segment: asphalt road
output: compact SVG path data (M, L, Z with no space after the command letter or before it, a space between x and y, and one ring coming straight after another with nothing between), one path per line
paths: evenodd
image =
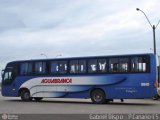
M124 100L123 104L122 102L121 104L120 100L115 100L115 101L108 104L96 105L98 104L92 104L90 99L61 99L57 98L43 99L43 101L39 102L34 102L36 101L30 102L23 102L19 99L21 98L16 98L2 97L0 94L0 114L4 113L11 114L96 114L115 113L122 113L120 114L127 113L160 113L160 100L156 101L151 99L131 100Z

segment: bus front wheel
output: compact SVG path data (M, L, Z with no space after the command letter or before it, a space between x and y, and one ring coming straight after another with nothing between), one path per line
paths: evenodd
M22 101L31 101L32 99L30 96L30 92L27 90L22 90L21 95L21 96Z
M101 89L96 89L92 91L91 94L91 99L93 103L97 104L101 104L105 103L106 99L105 94Z

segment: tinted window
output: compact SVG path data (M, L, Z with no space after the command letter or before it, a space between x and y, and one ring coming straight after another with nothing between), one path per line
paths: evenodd
M114 73L119 72L128 72L129 70L129 59L127 58L112 58L110 59L109 60L109 71Z
M5 71L2 77L2 82L3 86L5 84L11 84L11 83L14 78L13 79L13 74L12 70L5 70Z
M79 68L79 73L86 73L86 60L79 60L79 66L78 64Z
M78 64L78 60L71 60L70 63L70 73L78 73L78 68L79 68Z
M98 71L101 73L103 73L107 71L107 64L106 59L98 59Z
M3 79L4 81L8 80L12 80L12 72L10 71L4 73L4 78Z
M63 74L67 73L67 61L52 61L51 64L51 73L54 74Z
M71 60L70 63L70 73L86 73L86 60Z
M45 74L46 72L46 63L44 62L36 62L35 65L35 73L38 74Z
M67 73L67 62L65 61L60 61L58 67L58 71L60 74L64 74Z
M32 63L30 63L24 62L26 63L21 63L20 66L20 75L28 75L32 73Z
M146 72L147 70L147 58L145 57L135 57L131 59L131 71L134 72Z
M56 74L54 73L58 73L58 62L54 61L52 62L51 63L51 73Z
M95 59L92 59L88 60L88 71L89 73L93 73L97 72L97 60Z
M127 58L120 58L119 61L119 71L122 72L128 72L129 70L129 59Z

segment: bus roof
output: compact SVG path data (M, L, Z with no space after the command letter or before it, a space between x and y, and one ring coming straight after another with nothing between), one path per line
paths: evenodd
M144 54L130 54L116 55L109 55L95 56L91 56L77 57L73 57L59 58L55 58L41 59L37 59L23 60L13 61L9 63L16 62L20 62L31 61L29 62L34 61L44 61L57 60L73 59L83 59L96 58L103 57L101 58L106 57L114 57L127 56L138 56L149 55L154 56L154 54L152 53L148 53Z

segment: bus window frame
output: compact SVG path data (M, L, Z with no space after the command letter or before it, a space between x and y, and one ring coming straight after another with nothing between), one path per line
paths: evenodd
M130 63L131 61L131 59L137 57L147 58L146 59L146 71L132 71L132 70L131 66L132 68L132 64L131 62L130 64L130 72L128 73L132 74L136 73L134 74L143 73L150 73L151 69L150 71L151 68L150 65L151 64L150 61L150 56L146 55L136 55L138 56L134 55L136 56L131 56L130 59Z
M48 61L34 61L32 64L33 66L32 66L32 72L33 74L35 76L35 75L44 76L44 75L48 75L49 72L48 70ZM42 62L42 67L43 67L44 63L45 63L45 70L44 73L43 72L41 73L39 72L39 73L36 71L36 63ZM44 68L42 68L42 72ZM28 76L30 76L28 75Z
M132 56L116 56L112 57L108 57L107 60L108 65L107 69L108 69L107 73L110 74L131 74L131 58L130 57ZM128 59L128 68L127 72L119 72L119 71L114 72L110 70L110 60L112 59L118 59L118 63L116 64L119 64L119 59ZM116 69L118 70L118 68Z
M81 58L77 59L68 59L68 71L67 75L80 75L91 74L89 73L88 73L87 69L88 71L88 65L87 67L88 63L88 62L86 58L84 59L85 58ZM70 73L71 69L70 65L71 61L78 61L78 71L75 73L71 73L71 71ZM80 65L79 67L81 61L82 62L83 61L85 64L83 64L84 66L84 71L80 71L80 67L79 69Z
M13 69L12 68L8 68L4 70L4 73L2 79L2 84L5 85L11 84L14 80L15 79ZM9 72L11 72L11 73L10 77L11 75L11 79L4 79L5 74Z
M20 62L18 65L18 74L21 76L32 76L34 73L34 62L30 61L23 61L25 62ZM28 64L27 67L27 74L21 74L21 66L23 63L27 63ZM32 66L31 72L29 74L28 72L29 64L33 65Z
M150 56L148 55L129 55L127 56L102 56L98 57L82 58L74 58L58 59L48 60L26 61L22 61L25 62L32 63L32 74L28 74L25 76L33 76L40 75L38 76L54 75L58 76L58 75L62 76L60 75L85 75L89 74L87 75L102 74L100 75L107 74L127 74L148 73L150 72ZM127 58L128 60L128 68L127 72L112 72L108 69L110 68L109 65L109 60L113 58L117 58L120 59ZM132 65L131 60L131 59L135 57L143 57L141 58L145 57L146 59L146 64L147 62L146 69L147 69L144 73L143 71L135 72L131 70ZM78 69L78 72L76 73L70 73L70 61L74 61L72 60L76 60L78 61L78 65L79 65L79 61L84 60L85 62L85 72L80 73ZM67 68L66 72L62 73L58 72L60 71L54 72L52 74L51 70L51 66L52 68L51 63L53 62L57 62L58 64L58 66L61 61L65 62L67 66ZM46 68L44 69L46 69L44 74L37 74L35 71L35 63L37 62L42 62L46 64ZM93 60L93 59L97 61L96 72L90 72L88 71L89 67L88 68L89 64L89 60ZM104 59L106 60L106 71L104 72L100 72L102 71L98 70L98 61ZM20 71L19 72L20 74Z
M68 62L68 59L66 59L64 60L64 59L61 59L61 60L50 60L50 61L48 61L49 67L48 68L49 68L48 73L49 75L68 75L69 74L69 62ZM57 62L57 66L59 66L60 65L60 62L63 62L63 63L66 62L66 65L67 65L66 67L67 67L67 70L65 70L65 72L64 71L63 72L60 72L59 68L58 68L58 71L55 72L55 71L53 73L51 69L52 69L52 66L51 66L52 62ZM64 73L63 73L64 72Z
M79 74L79 60L77 59L73 60L70 60L68 65L69 69L68 67L69 71L69 74ZM74 73L71 69L71 65L75 65L74 66L75 68L75 72ZM74 63L77 62L77 64L73 64L73 61ZM78 70L77 68L78 65ZM71 64L71 63L72 63L72 64Z
M137 74L140 73L138 74L146 73L150 73L150 68L151 70L150 65L150 56L148 55L132 55L128 56L119 56L107 57L108 61L108 68L107 66L108 70L106 74ZM109 59L113 59L111 58L128 58L129 60L128 64L129 62L128 68L129 66L128 71L129 72L117 72L113 73L115 72L110 72L109 69ZM138 71L135 72L131 70L132 68L131 69L132 66L131 59L135 57L139 57L146 58L147 61L145 62L147 63L146 66L146 71L145 72L141 71L137 72Z
M97 74L98 72L98 59L96 58L90 58L92 59L88 59L87 62L87 69L88 67L87 72L89 74ZM94 72L91 66L91 65L94 65L93 63L95 62L96 64L95 63L96 67L94 68L96 68ZM91 63L92 63L92 64L91 64Z
M97 73L100 74L107 74L108 72L108 66L109 68L108 64L108 60L105 56L104 58L98 58L97 61ZM100 61L101 60L105 60L105 70L103 71L104 70L100 70L99 66L100 67L99 65Z

